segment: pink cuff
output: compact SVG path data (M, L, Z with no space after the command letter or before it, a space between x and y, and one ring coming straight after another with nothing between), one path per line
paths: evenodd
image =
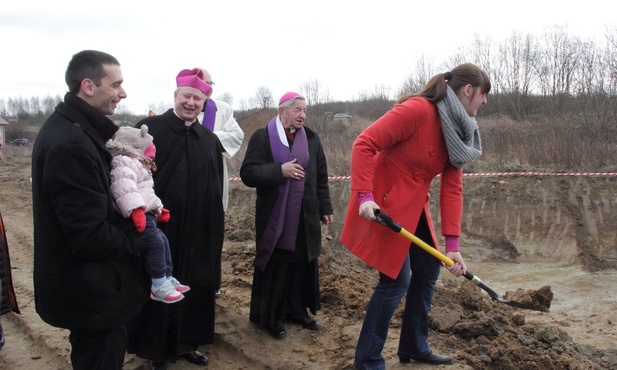
M361 204L367 201L374 201L374 197L372 192L359 192L358 195L359 203Z
M445 238L446 253L451 252L460 252L459 237L460 236L454 236L446 235Z

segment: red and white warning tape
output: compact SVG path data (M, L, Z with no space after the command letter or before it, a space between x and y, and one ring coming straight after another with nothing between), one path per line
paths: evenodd
M502 172L480 173L464 173L463 177L464 176L469 177L488 177L511 176L575 176L598 177L604 177L617 176L617 172L543 172L525 171L523 172Z
M472 173L464 173L463 176L468 177L489 177L512 176L575 176L598 177L610 177L617 176L617 172L543 172L526 171L522 172L494 172ZM352 176L329 176L328 179L332 181L345 180L350 180ZM228 181L240 181L241 177L231 177Z

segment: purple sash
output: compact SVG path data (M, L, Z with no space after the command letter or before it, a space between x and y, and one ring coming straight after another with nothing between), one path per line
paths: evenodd
M305 179L299 180L294 180L287 178L283 184L279 186L279 194L270 216L255 258L255 266L263 271L272 253L275 248L291 251L295 250L296 239L300 216ZM276 116L268 124L268 131L270 144L273 157L275 163L284 163L296 158L298 163L305 169L308 165L309 160L308 143L304 128L297 130L291 151L281 141L277 128Z
M204 113L202 125L207 128L208 128L210 132L213 132L215 121L217 108L215 102L211 99L207 99L205 104L204 107Z

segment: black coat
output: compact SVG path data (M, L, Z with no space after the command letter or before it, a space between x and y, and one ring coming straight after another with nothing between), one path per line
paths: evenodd
M104 144L118 130L114 123L75 95L67 92L64 102L59 104L40 130L33 148L32 165L32 187L34 242L34 285L36 310L44 321L54 326L71 329L99 330L121 325L137 314L148 297L143 285L142 262L136 257L143 250L143 245L130 219L125 219L114 210L109 184L109 176L111 156Z
M19 313L19 310L13 285L10 258L4 223L0 213L0 277L1 285L0 308L0 315L1 315L11 312Z
M266 227L279 193L279 186L287 179L282 175L281 164L273 161L267 126L256 131L250 139L240 172L241 179L245 185L256 188L257 193L255 223L257 248L259 248ZM305 182L302 205L304 224L299 227L304 227L309 261L316 259L321 252L321 216L334 214L329 194L327 166L326 158L319 138L313 131L305 126L309 151L309 164L305 171Z
M155 192L170 213L169 223L158 224L169 240L175 277L184 284L189 285L191 289L178 304L166 304L153 301L147 304L139 318L130 329L131 338L129 350L144 358L159 360L173 359L177 353L195 349L197 345L212 343L214 338L214 319L215 309L214 294L217 277L216 262L221 254L224 237L224 216L222 202L223 166L222 147L216 135L200 124L195 122L190 128L170 110L162 115L147 118L138 123L137 127L147 125L156 145L156 171L154 175Z

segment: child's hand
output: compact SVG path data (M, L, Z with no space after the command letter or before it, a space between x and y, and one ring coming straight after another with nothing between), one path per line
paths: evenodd
M170 217L170 214L168 209L162 208L161 213L158 217L157 220L160 222L165 223L169 221Z
M145 230L146 224L146 219L144 210L142 208L138 208L134 210L133 210L131 214L131 217L136 228L138 232L142 232Z

